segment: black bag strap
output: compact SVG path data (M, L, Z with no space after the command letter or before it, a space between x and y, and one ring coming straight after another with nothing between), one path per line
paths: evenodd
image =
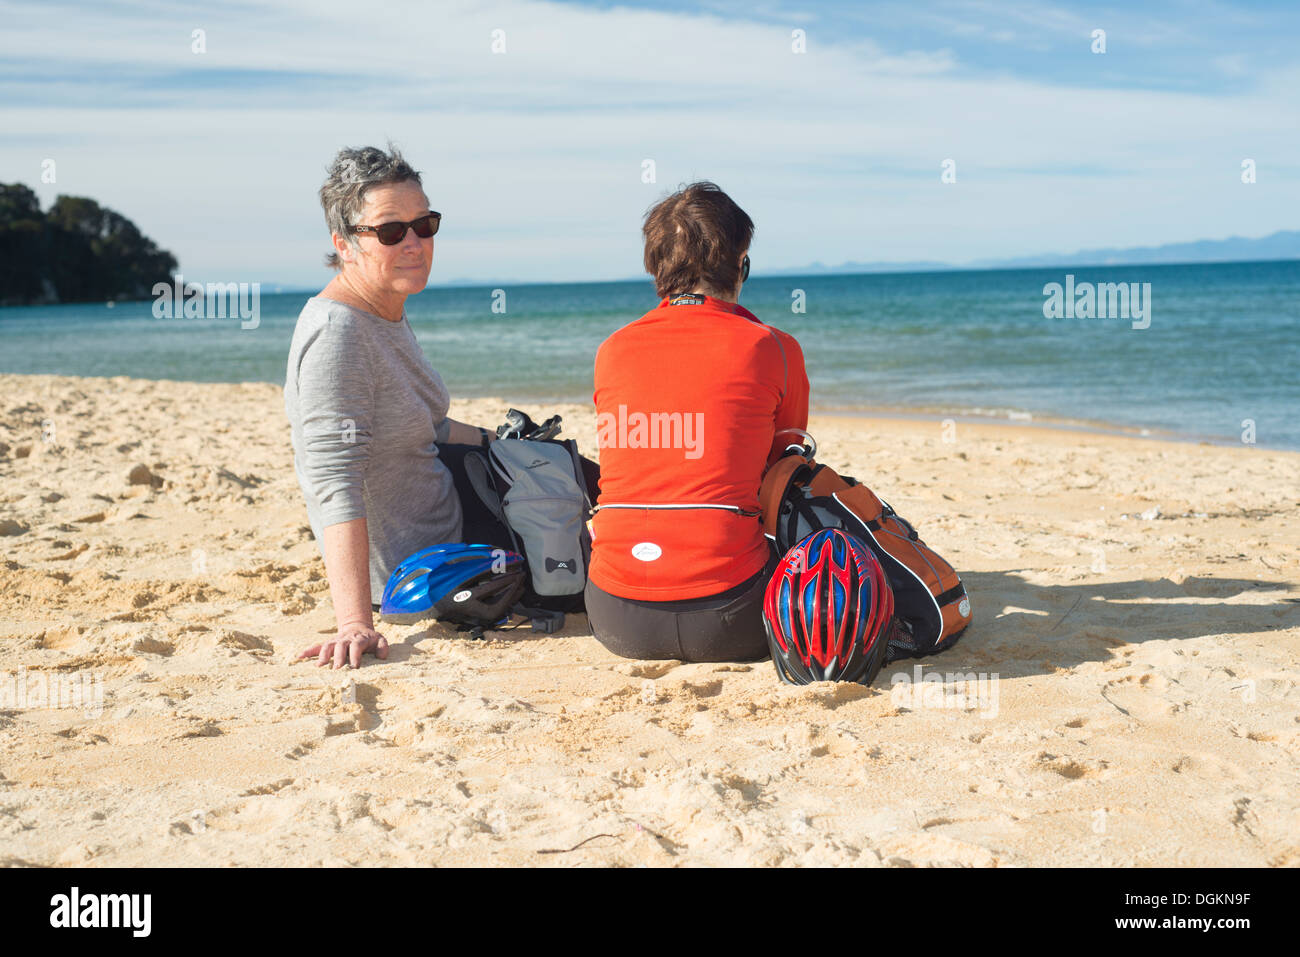
M565 613L560 611L527 606L521 603L515 606L514 611L528 618L532 631L547 634L553 634L564 627L565 621Z
M784 543L778 537L778 545L783 551L787 551L798 543L799 520L802 516L812 531L817 531L825 527L817 513L809 502L803 487L792 483L783 502L782 508Z
M963 583L959 582L956 586L942 593L935 597L935 602L940 606L944 606L952 603L966 596L966 592Z
M587 513L586 517L590 518L594 502L594 498L587 484L581 458L576 441L571 439L561 441L570 454L577 484L583 494Z
M806 486L810 483L817 471L814 467L804 463L795 468L790 475L782 495L783 500L790 497L791 489L796 486Z
M475 450L466 453L463 464L466 477L479 498L508 534L513 546L513 550L527 559L521 541L505 515L500 495L495 482L492 478L488 458L483 452Z
M463 466L466 476L477 495L495 518L507 525L501 500L491 476L487 460L481 452L471 451L465 455Z
M771 465L764 474L759 491L760 512L765 533L779 542L781 516L786 513L786 502L790 499L793 487L800 481L806 482L811 472L806 460L793 456L783 456Z
M781 501L782 515L782 522L778 534L778 548L784 553L794 546L797 541L798 521L800 513L800 503L798 499L802 499L802 494L796 486L792 495L789 489Z
M882 519L893 518L907 530L907 537L912 541L919 541L919 534L911 524L911 523L896 512L889 503L881 499L882 509Z
M792 471L781 494L781 514L785 521L785 541L783 545L778 538L778 545L783 552L794 546L799 540L797 536L799 515L803 514L811 520L811 516L804 506L806 499L803 489L807 486L815 473L815 469L807 464L801 464Z

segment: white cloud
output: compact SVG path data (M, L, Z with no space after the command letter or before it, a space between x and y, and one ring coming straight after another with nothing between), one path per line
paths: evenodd
M99 71L101 82L73 81L78 100L59 101L50 85L34 90L35 105L0 99L0 181L38 182L42 158L57 159L59 181L39 191L90 195L126 214L179 256L191 276L316 282L327 240L314 194L334 149L393 138L423 171L433 204L446 215L435 259L435 278L597 279L638 273L640 216L651 202L680 181L712 177L737 197L759 224L754 260L772 267L848 260L969 259L1053 250L1267 232L1289 226L1300 188L1275 170L1297 154L1298 85L1289 77L1259 77L1259 93L1225 96L1093 88L971 73L948 50L888 51L868 39L823 35L809 18L785 25L617 8L600 10L513 0L487 4L293 2L269 7L223 7L196 17L153 6L129 17L93 6L70 17L51 17L32 5L0 42L0 59L56 62L72 73ZM1262 161L1260 184L1243 188L1235 172L1248 154ZM219 71L264 70L254 85L232 89ZM958 184L941 185L939 163L950 156L958 162ZM808 54L790 53L792 27L808 30ZM207 54L190 53L190 30L206 29ZM639 181L644 158L657 162L658 184ZM155 76L151 84L113 85L126 72ZM507 54L491 54L493 29L505 30ZM1073 23L1048 13L1042 24L1072 30Z

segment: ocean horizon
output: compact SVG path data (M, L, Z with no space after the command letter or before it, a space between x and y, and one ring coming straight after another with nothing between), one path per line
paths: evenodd
M1166 437L1300 450L1300 261L1066 267L750 277L741 305L799 339L805 354L815 411L1056 422ZM650 279L578 283L432 285L406 302L414 334L454 397L499 396L520 407L554 401L590 402L594 350L608 334L654 307L658 301ZM0 308L0 373L111 376L221 382L262 381L282 383L293 325L311 291L259 292L255 300L246 296L242 321L233 298L222 318L171 318L154 300Z

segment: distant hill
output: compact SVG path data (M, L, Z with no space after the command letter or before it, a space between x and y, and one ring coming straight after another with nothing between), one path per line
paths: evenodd
M967 268L937 261L885 262L862 262L850 261L834 266L830 266L817 262L801 267L786 269L764 270L762 274L767 276L851 274L940 271Z
M140 299L148 298L155 282L170 282L178 264L176 258L149 239L128 219L88 198L59 195L48 211L42 213L36 193L22 184L0 185L0 305L46 304L51 303Z
M766 275L797 275L937 271L960 269L1001 269L1097 265L1125 265L1256 261L1300 259L1300 231L1279 231L1268 236L1255 239L1235 237L1219 240L1204 240L1143 247L1090 249L1068 254L1051 254L999 259L982 259L960 264L937 262L848 262L835 266L814 263L804 267L765 272Z
M1300 259L1300 231L1279 231L1268 236L1255 239L1235 237L1219 240L1203 240L1155 246L1082 250L1072 254L1055 254L996 260L978 260L968 265L973 268L1010 268L1067 265L1124 265Z

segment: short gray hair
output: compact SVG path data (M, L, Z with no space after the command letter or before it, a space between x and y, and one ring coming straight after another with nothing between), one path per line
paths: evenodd
M397 148L390 141L387 152L376 147L344 148L338 152L329 168L327 178L319 193L327 225L332 234L339 234L355 247L356 239L348 230L355 222L364 205L366 191L376 186L409 182L422 185L421 175L406 162ZM337 270L342 269L342 263L336 251L326 255L325 264Z

